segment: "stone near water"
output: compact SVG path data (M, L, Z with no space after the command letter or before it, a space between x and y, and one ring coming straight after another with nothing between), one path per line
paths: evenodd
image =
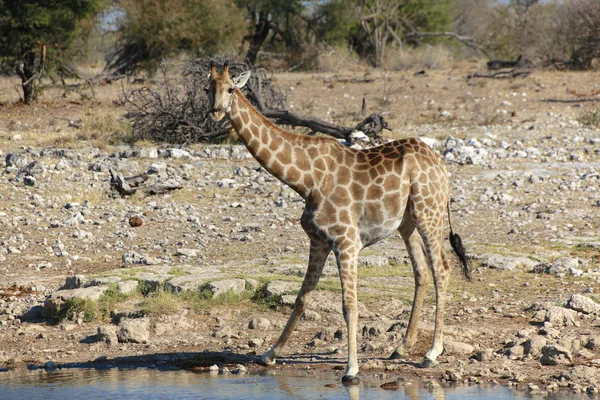
M547 343L547 339L540 335L535 335L523 343L524 351L525 349L525 354L529 354L534 357L538 357L541 353L543 348Z
M114 326L108 325L110 326L102 326L98 327L96 337L95 335L95 340L99 342L104 342L110 345L118 343L118 339L116 330Z
M540 359L540 363L543 365L549 365L568 364L572 363L573 359L570 351L562 346L558 345L547 345L542 348L542 356Z
M145 318L133 319L127 318L123 318L120 323L118 328L117 335L118 342L125 343L129 342L134 343L148 343L150 338L150 326L149 319Z
M67 290L58 290L51 294L44 302L44 309L42 315L45 317L55 317L58 312L60 312L65 302L74 298L77 299L87 299L96 301L108 290L108 286L93 286L89 287Z

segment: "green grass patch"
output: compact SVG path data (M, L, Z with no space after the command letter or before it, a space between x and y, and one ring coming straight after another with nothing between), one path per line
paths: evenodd
M168 272L168 274L173 276L174 277L181 276L185 276L190 274L181 267L172 267Z
M72 298L65 301L62 305L56 316L58 320L62 321L69 320L76 320L83 312L83 322L89 322L95 320L99 315L98 303L90 299Z
M146 296L139 306L145 314L156 315L167 315L174 314L183 307L183 301L182 296L164 290L162 288Z
M182 299L189 308L195 311L204 310L210 308L226 306L239 305L243 303L250 304L251 300L253 297L254 293L250 291L245 291L241 293L237 293L232 291L228 291L217 296L213 296L211 292L207 288L199 291L189 291L185 292L180 295Z

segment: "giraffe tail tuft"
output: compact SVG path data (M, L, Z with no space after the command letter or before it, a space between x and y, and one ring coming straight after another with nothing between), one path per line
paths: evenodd
M461 237L453 232L451 215L450 208L450 201L447 201L447 207L448 219L450 230L450 234L449 238L451 246L458 257L461 263L463 273L466 279L471 282L472 280L470 267L468 259L462 241Z
M462 270L465 277L468 281L472 281L470 266L466 254L462 241L461 237L457 234L450 232L450 243L454 251L458 257L460 261L462 266Z

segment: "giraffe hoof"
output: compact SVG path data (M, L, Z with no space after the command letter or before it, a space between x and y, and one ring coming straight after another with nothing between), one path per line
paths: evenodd
M276 359L274 358L270 358L270 357L266 355L262 355L260 359L260 361L263 365L268 366L272 366L276 364Z
M428 368L432 368L436 366L437 366L438 363L437 362L426 357L425 357L421 363L420 362L419 368L425 369Z
M395 350L390 356L389 358L390 360L405 359L408 357L406 353L400 352L397 350Z
M351 386L352 385L358 385L360 381L361 380L356 376L346 375L342 377L342 384L345 385Z

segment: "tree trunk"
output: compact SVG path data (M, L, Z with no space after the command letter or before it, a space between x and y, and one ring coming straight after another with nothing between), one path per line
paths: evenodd
M249 48L246 55L246 60L253 65L255 65L259 51L266 39L271 29L271 24L268 20L268 16L260 12L258 21L255 25L254 30L254 34L245 38L249 41Z
M29 104L35 100L35 54L33 50L29 50L23 58L23 62L17 66L16 71L20 77L22 82L23 96L23 100L25 104Z
M46 55L46 45L40 46L39 62L36 66L36 56L35 49L29 49L24 53L23 60L16 68L17 73L21 79L22 83L21 83L23 91L23 100L25 104L31 104L36 98L36 85L37 81L42 75L44 67Z

